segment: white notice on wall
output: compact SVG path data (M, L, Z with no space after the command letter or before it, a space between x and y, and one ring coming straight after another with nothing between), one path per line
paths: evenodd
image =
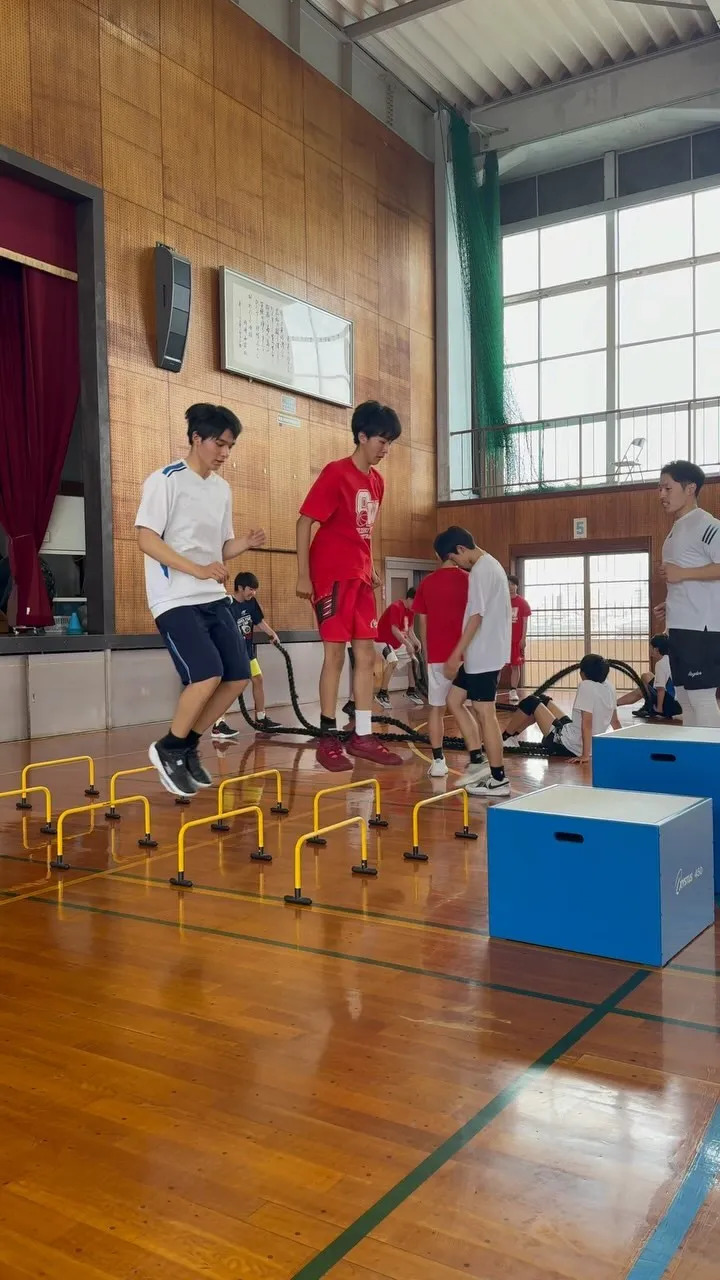
M586 539L588 535L587 528L587 518L574 518L573 523L573 531L575 539Z
M353 326L351 321L223 267L220 274L221 364L224 370L260 380L296 393L346 406L353 404ZM282 400L282 412L293 415L297 406L293 395Z

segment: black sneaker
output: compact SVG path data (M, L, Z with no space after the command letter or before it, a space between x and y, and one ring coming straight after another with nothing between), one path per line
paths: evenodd
M213 725L211 732L211 737L216 740L230 740L239 736L239 730L233 728L227 724L224 720L220 720Z
M406 696L410 702L417 706L424 706L424 701L420 694L414 689L412 690L408 690Z
M205 788L213 785L213 779L209 772L203 765L201 761L196 747L192 747L186 750L185 757L187 770L192 780L197 788Z
M633 717L647 719L652 718L652 712L648 710L646 706L644 706L632 712Z
M342 706L342 711L345 715L350 716L354 716L356 708L355 707L355 703L353 700L349 700Z
M266 715L260 720L258 722L261 727L261 732L278 730L283 727Z
M198 788L191 775L188 768L185 749L171 749L161 746L160 742L154 742L149 749L149 759L158 771L160 781L167 791L176 796L194 796Z
M387 711L391 711L392 709L389 695L380 690L379 692L375 694L375 700L381 708Z

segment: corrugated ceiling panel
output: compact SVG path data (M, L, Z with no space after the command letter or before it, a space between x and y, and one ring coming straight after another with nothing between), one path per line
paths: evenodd
M717 31L717 24L708 4L707 11L634 3L624 0L462 0L374 35L442 95L451 84L458 97L475 105L568 79L588 71L684 43ZM314 5L341 26L397 7L387 0L313 0Z

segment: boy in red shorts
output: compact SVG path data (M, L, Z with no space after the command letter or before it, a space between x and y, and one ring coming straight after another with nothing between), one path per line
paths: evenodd
M525 663L525 653L527 638L528 620L533 612L527 600L519 594L519 578L514 575L508 575L508 581L511 600L512 618L511 641L511 688L509 692L509 702L514 705L518 705L519 700L518 688L520 684L522 669Z
M403 761L372 734L371 710L373 693L374 645L377 634L377 612L375 590L379 583L372 559L372 533L384 492L384 481L375 467L387 454L391 443L401 435L401 425L395 411L372 400L357 406L351 422L355 450L351 456L328 464L319 475L303 503L297 523L298 578L296 592L301 599L312 599L325 652L319 690L323 736L317 751L317 761L332 772L353 769L351 756L390 766ZM336 710L346 644L351 644L355 662L353 678L355 729L345 749L337 736ZM319 526L312 537L313 524Z

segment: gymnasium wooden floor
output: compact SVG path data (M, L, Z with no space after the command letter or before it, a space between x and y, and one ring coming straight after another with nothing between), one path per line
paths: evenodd
M357 835L331 837L327 849L305 853L304 888L315 900L311 911L288 907L294 839L310 828L313 791L333 782L302 745L256 744L249 731L212 764L227 776L266 766L282 768L291 816L269 821L266 843L275 860L265 868L247 860L255 839L250 823L223 839L202 828L188 843L189 893L169 888L179 823L212 812L214 791L179 809L149 775L120 784L120 794L147 791L159 848L147 856L138 847L140 812L128 808L120 826L74 818L65 874L47 869L53 846L39 834L40 808L27 817L0 801L0 1280L266 1280L460 1280L661 1280L716 1280L720 1272L720 955L716 926L663 972L489 941L487 937L483 803L472 802L479 843L456 843L457 801L425 812L420 841L432 857L425 866L403 863L413 801L432 792L424 761L407 749L405 766L383 776L383 808L392 825L370 844L381 874L373 881L354 879L348 870L357 857ZM112 771L143 764L151 730L141 728L1 747L1 789L12 788L24 762L88 752L96 758L102 800ZM588 781L570 766L515 758L509 768L518 792L555 780ZM47 774L57 810L83 801L84 770L73 765ZM365 791L324 801L327 822L370 809ZM238 786L237 803L273 802L268 780Z

